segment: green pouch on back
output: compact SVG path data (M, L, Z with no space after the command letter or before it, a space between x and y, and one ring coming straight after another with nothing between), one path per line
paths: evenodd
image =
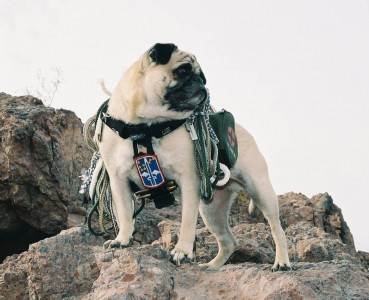
M238 147L237 138L235 132L235 121L233 115L229 112L225 110L220 111L215 113L210 114L209 117L210 123L213 129L219 140L218 149L218 153L219 161L224 164L229 168L233 167L237 159L238 155Z

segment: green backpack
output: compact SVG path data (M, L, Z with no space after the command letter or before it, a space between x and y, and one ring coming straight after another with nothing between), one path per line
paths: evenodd
M213 129L219 140L218 149L218 157L220 162L224 164L229 168L233 167L237 159L238 155L238 146L237 139L235 131L235 121L233 115L229 112L224 109L215 113L211 113L209 116L210 123Z

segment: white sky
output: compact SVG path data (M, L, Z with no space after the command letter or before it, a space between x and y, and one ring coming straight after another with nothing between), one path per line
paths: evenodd
M125 69L147 49L157 42L172 42L196 55L206 75L213 105L218 108L226 108L253 134L269 164L271 179L278 195L292 190L310 196L327 191L341 209L354 237L357 249L369 251L369 156L369 0L285 0L231 1L189 0L185 1L161 0L82 1L78 0L0 0L0 91L19 96L28 88L37 88L36 75L40 70L45 77L51 77L51 68L59 67L65 80L60 86L51 106L73 110L84 121L95 112L100 104L107 98L96 83L97 78L104 78L108 87L112 90Z

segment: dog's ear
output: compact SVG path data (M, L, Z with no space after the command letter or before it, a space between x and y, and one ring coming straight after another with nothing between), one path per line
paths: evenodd
M177 46L173 44L164 44L156 43L149 51L149 55L153 61L157 63L158 64L162 64L164 65L168 63L170 59L172 54L177 48Z

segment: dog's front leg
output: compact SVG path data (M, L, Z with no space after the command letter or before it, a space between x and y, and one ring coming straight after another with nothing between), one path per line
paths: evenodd
M114 213L119 227L119 232L117 236L114 240L109 240L104 243L104 249L117 248L128 246L131 240L134 228L133 217L133 209L132 198L127 180L117 177L111 177L110 180L113 202Z
M173 259L174 263L179 266L182 260L186 257L190 260L193 258L193 247L195 239L195 233L198 214L199 208L200 198L199 189L196 182L193 178L182 182L181 186L182 200L182 220L180 230L179 239L175 247L171 252Z

